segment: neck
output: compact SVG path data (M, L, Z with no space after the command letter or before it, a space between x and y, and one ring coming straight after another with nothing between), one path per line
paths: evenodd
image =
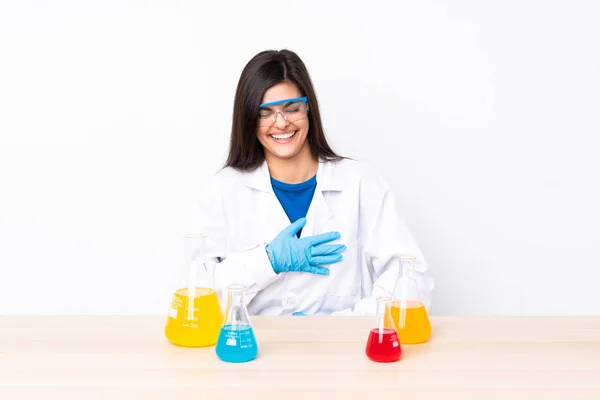
M291 184L305 182L317 173L318 169L318 161L313 158L308 148L308 153L304 152L297 154L294 158L285 159L273 156L269 154L265 154L265 156L271 177L282 182Z

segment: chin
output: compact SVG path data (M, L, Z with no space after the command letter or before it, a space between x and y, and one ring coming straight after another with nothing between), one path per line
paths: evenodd
M299 152L298 151L288 152L279 152L275 151L271 153L278 158L286 159L290 159L293 158L298 155Z

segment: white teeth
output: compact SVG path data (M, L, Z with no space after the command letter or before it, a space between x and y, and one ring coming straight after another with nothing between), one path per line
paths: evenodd
M271 135L276 139L281 140L291 138L295 133L296 132L291 132L293 133L278 135Z

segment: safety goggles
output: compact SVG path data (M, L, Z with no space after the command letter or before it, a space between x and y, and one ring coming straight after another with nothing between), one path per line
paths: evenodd
M285 99L267 103L260 104L259 111L258 125L261 127L270 127L276 123L278 115L281 114L284 120L290 124L307 117L308 111L308 104L307 97L300 97L296 98ZM281 105L280 104L284 105L279 109L275 109L273 106Z

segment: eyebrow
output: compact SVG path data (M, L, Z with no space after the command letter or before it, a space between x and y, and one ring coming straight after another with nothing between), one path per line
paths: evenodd
M284 103L289 103L286 106L293 103L301 101L307 101L307 97L303 97L293 98L276 101L265 103L259 105L259 108L269 108L266 106L276 105Z

